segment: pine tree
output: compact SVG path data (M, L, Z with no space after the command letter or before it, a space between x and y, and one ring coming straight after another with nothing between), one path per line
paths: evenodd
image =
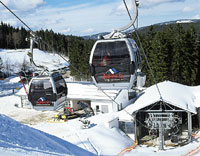
M170 25L164 30L166 42L165 45L167 51L167 55L166 59L167 65L168 66L167 69L167 76L168 80L173 81L173 76L172 71L173 73L172 64L172 58L174 54L173 52L173 48L175 35L174 31L175 31L172 25Z
M186 32L184 38L185 45L184 48L184 53L185 69L182 74L183 80L184 78L184 83L190 85L195 85L196 77L197 77L198 67L199 60L198 56L199 54L198 49L197 38L197 34L193 26L191 25L189 29Z
M175 30L174 34L175 33L173 45L173 49L172 64L172 69L173 81L181 83L185 82L183 80L182 74L183 70L185 70L183 65L185 64L184 55L183 56L184 52L184 38L185 32L183 28L180 24L178 24L175 29Z
M80 69L79 63L80 59L79 61L80 57L79 59L79 49L80 51L79 46L79 42L77 38L74 38L71 43L71 46L69 51L70 51L69 55L70 63L70 67L71 75L76 76L78 78L80 78L79 67Z
M157 32L152 42L152 48L153 54L152 52L151 57L152 63L151 61L152 69L154 72L155 77L157 82L160 82L168 79L167 74L168 76L168 62L169 64L167 57L168 59L168 54L167 39L165 37L165 33L163 32Z
M147 34L148 35L143 36L142 39L143 48L144 48L146 55L148 59L148 61L151 67L154 65L154 57L151 56L155 54L154 53L152 46L152 43L154 38L156 34L155 30L154 32L154 27L152 26L150 26L149 30ZM147 78L146 82L146 86L149 86L155 83L154 82L152 75L151 75L149 67L148 68L147 63L142 53L143 60L142 58L143 72L146 74ZM152 72L155 73L155 71ZM141 49L140 50L141 52Z

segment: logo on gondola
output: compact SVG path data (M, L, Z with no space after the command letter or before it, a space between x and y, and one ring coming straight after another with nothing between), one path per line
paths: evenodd
M105 79L103 80L108 79L106 80L111 79L122 79L122 74L118 73L118 72L115 68L111 68L105 73L103 73L102 79Z
M38 101L45 101L47 100L43 97L40 97Z
M118 71L114 68L109 69L106 73L108 73L109 75L109 73L113 75L113 74L117 74Z
M47 100L43 97L40 97L36 102L37 105L46 104L44 105L49 105L51 103L49 101L45 101Z

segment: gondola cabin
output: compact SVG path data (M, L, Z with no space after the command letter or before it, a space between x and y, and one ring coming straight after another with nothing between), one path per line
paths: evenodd
M92 78L96 86L102 89L129 89L133 86L136 79L136 72L138 68L139 70L141 63L141 57L137 46L134 40L129 38L117 38L119 39L114 39L98 40L94 45L91 52L90 59L89 64L90 62L90 70Z
M29 84L29 91L28 98L33 108L37 110L55 110L61 107L65 104L66 100L67 92L67 86L65 81L62 76L58 73L53 73L49 75L41 75L37 77L32 78L32 79Z

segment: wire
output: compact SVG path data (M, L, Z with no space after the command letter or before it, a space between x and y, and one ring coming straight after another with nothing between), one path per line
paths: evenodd
M133 23L133 27L135 31L136 35L138 39L138 41L142 50L143 54L145 58L145 60L149 69L154 82L158 91L161 101L163 102L163 99L159 88L157 82L153 73L153 71L150 65L147 57L142 44L137 30L135 26L134 25ZM124 3L128 14L130 19L131 21L132 19L132 18L130 14L129 10L125 1L126 0L123 0Z
M115 103L120 106L120 104L118 103L111 97L103 90L100 88L99 88L109 99ZM135 118L137 122L143 126L144 127L148 129L148 127L142 123L142 122ZM133 114L131 114L125 109L121 110L124 111L134 119L134 118Z
M86 78L84 79L88 80L88 77L75 67L69 62L71 61L67 61L63 56L58 54L62 59L69 63L69 65L81 75L84 77L82 78Z
M11 12L11 14L12 14L24 25L32 32L34 33L32 29L24 22L10 9L1 1L0 2L7 10Z

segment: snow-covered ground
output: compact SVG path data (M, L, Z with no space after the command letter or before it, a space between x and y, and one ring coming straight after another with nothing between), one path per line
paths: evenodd
M0 146L9 149L7 148L15 149L19 149L23 151L26 151L26 156L30 151L30 154L32 150L34 152L31 154L35 154L35 152L42 154L57 155L83 155L81 154L88 155L93 155L93 154L82 149L77 146L52 135L51 135L22 124L6 116L2 115L0 115L0 125L1 129L0 140Z
M4 80L0 80L0 155L15 156L42 156L59 155L57 156L68 155L84 156L93 155L117 155L125 148L133 145L134 141L116 127L109 128L108 122L117 117L121 119L125 119L129 120L132 118L124 111L117 112L115 113L101 114L88 118L91 124L90 129L82 129L82 122L77 119L69 120L64 123L52 123L46 122L57 112L49 111L38 111L27 108L19 108L20 99L16 95L19 90L14 89L17 88L23 88L19 81L18 77L11 77ZM141 156L180 156L185 154L199 146L199 140L195 140L191 143L181 147L165 147L165 151L158 151L158 147L147 147L143 145L138 146L130 152L125 153L126 156L134 156L132 155ZM199 87L192 87L187 91L191 91L191 95L197 95L200 91ZM134 104L127 106L127 110L134 110ZM77 85L72 92L78 92ZM91 85L89 88L94 89ZM200 154L196 152L196 156ZM198 102L198 99L194 100Z
M24 62L28 65L30 65L30 59L28 55L26 54L31 50L29 49L19 49L15 50L9 49L0 49L0 56L2 59L5 67L8 64L12 70L13 73L17 73L21 71L21 66ZM37 66L43 66L47 68L48 68L49 71L69 66L68 62L67 62L60 57L56 54L55 54L44 52L38 49L34 49L33 52L33 59Z

